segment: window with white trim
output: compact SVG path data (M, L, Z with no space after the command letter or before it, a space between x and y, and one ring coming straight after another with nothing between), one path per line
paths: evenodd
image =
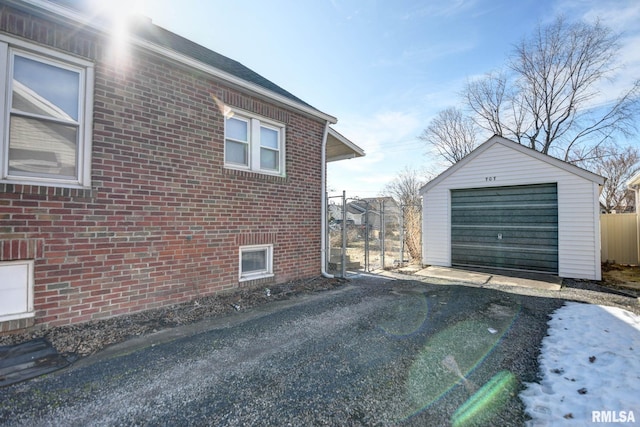
M252 280L267 277L273 276L273 245L256 245L254 246L246 246L240 247L240 281Z
M284 176L284 150L285 130L284 125L270 120L246 113L228 109L225 115L225 166L234 169L245 169L261 173Z
M90 184L92 99L93 67L91 63L37 46L2 37L0 41L0 131L1 137L0 162L0 181L11 183L68 187L86 187Z

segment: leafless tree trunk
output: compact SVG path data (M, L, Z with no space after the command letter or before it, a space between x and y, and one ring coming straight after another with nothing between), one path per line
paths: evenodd
M421 261L422 257L421 232L422 210L420 205L411 205L407 206L403 206L403 210L405 231L405 243L411 259L415 261Z
M419 189L427 182L418 171L406 168L397 175L395 179L386 186L384 191L385 195L392 196L401 207L404 220L405 234L405 242L411 258L414 260L421 260L421 198L419 194Z

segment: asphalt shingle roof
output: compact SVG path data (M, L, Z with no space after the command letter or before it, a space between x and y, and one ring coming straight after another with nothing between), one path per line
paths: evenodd
M169 49L227 73L242 80L268 90L285 98L313 109L319 111L310 105L286 90L245 66L239 62L218 53L154 24L150 21L140 20L133 27L132 31L137 37L154 44ZM48 0L51 2L74 10L92 19L100 19L91 14L90 10L91 4L88 0Z
M146 24L136 26L135 33L137 36L147 41L183 54L203 63L207 64L241 79L254 84L299 103L309 106L307 103L239 62L218 53L158 26L152 23L144 23Z

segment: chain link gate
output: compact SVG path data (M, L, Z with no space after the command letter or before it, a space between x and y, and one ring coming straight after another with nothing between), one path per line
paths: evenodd
M328 222L327 231L328 235L326 252L328 262L327 271L339 277L346 277L349 272L366 272L397 267L407 262L404 241L403 211L391 197L368 198L348 198L344 191L341 196L327 197L327 216Z

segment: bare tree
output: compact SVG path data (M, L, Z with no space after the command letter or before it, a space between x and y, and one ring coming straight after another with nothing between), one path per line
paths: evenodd
M442 111L432 120L428 126L418 138L426 142L428 146L436 150L441 157L452 165L456 163L469 153L477 146L476 137L478 129L474 121L457 108L452 107Z
M603 106L594 105L602 83L611 77L619 50L618 36L600 23L570 23L559 17L550 25L538 28L532 37L523 40L516 48L508 63L510 72L488 74L482 79L469 83L465 91L465 99L480 127L502 136L513 139L538 151L569 161L580 161L594 156L596 150L618 135L631 135L636 129L634 120L637 115L640 98L640 79L614 102Z
M508 76L504 73L489 73L482 78L469 82L464 93L465 100L473 115L475 120L479 127L488 131L493 135L497 135L509 137L522 144L522 140L525 115L525 111L522 99L518 98L517 93L512 90L508 91Z
M431 122L420 137L446 161L453 165L475 147L477 134L482 130L514 140L533 149L573 163L587 162L620 137L629 137L637 132L636 122L640 106L640 78L636 81L615 100L603 102L599 99L604 82L613 77L620 48L618 35L600 23L570 22L558 17L554 22L546 26L539 26L535 32L516 46L513 53L508 59L506 70L486 74L483 78L469 82L461 95L470 115L466 116L460 109L452 108L443 111ZM470 116L477 125L472 126Z
M405 242L411 258L414 260L421 260L421 198L419 194L419 189L428 181L416 170L405 167L384 189L384 194L393 197L400 206L402 211L405 234Z
M623 212L634 203L627 198L628 194L626 183L636 174L640 171L640 150L635 147L630 147L620 148L613 146L598 149L595 157L591 162L591 169L597 173L607 178L603 187L600 199L608 212L616 211Z

